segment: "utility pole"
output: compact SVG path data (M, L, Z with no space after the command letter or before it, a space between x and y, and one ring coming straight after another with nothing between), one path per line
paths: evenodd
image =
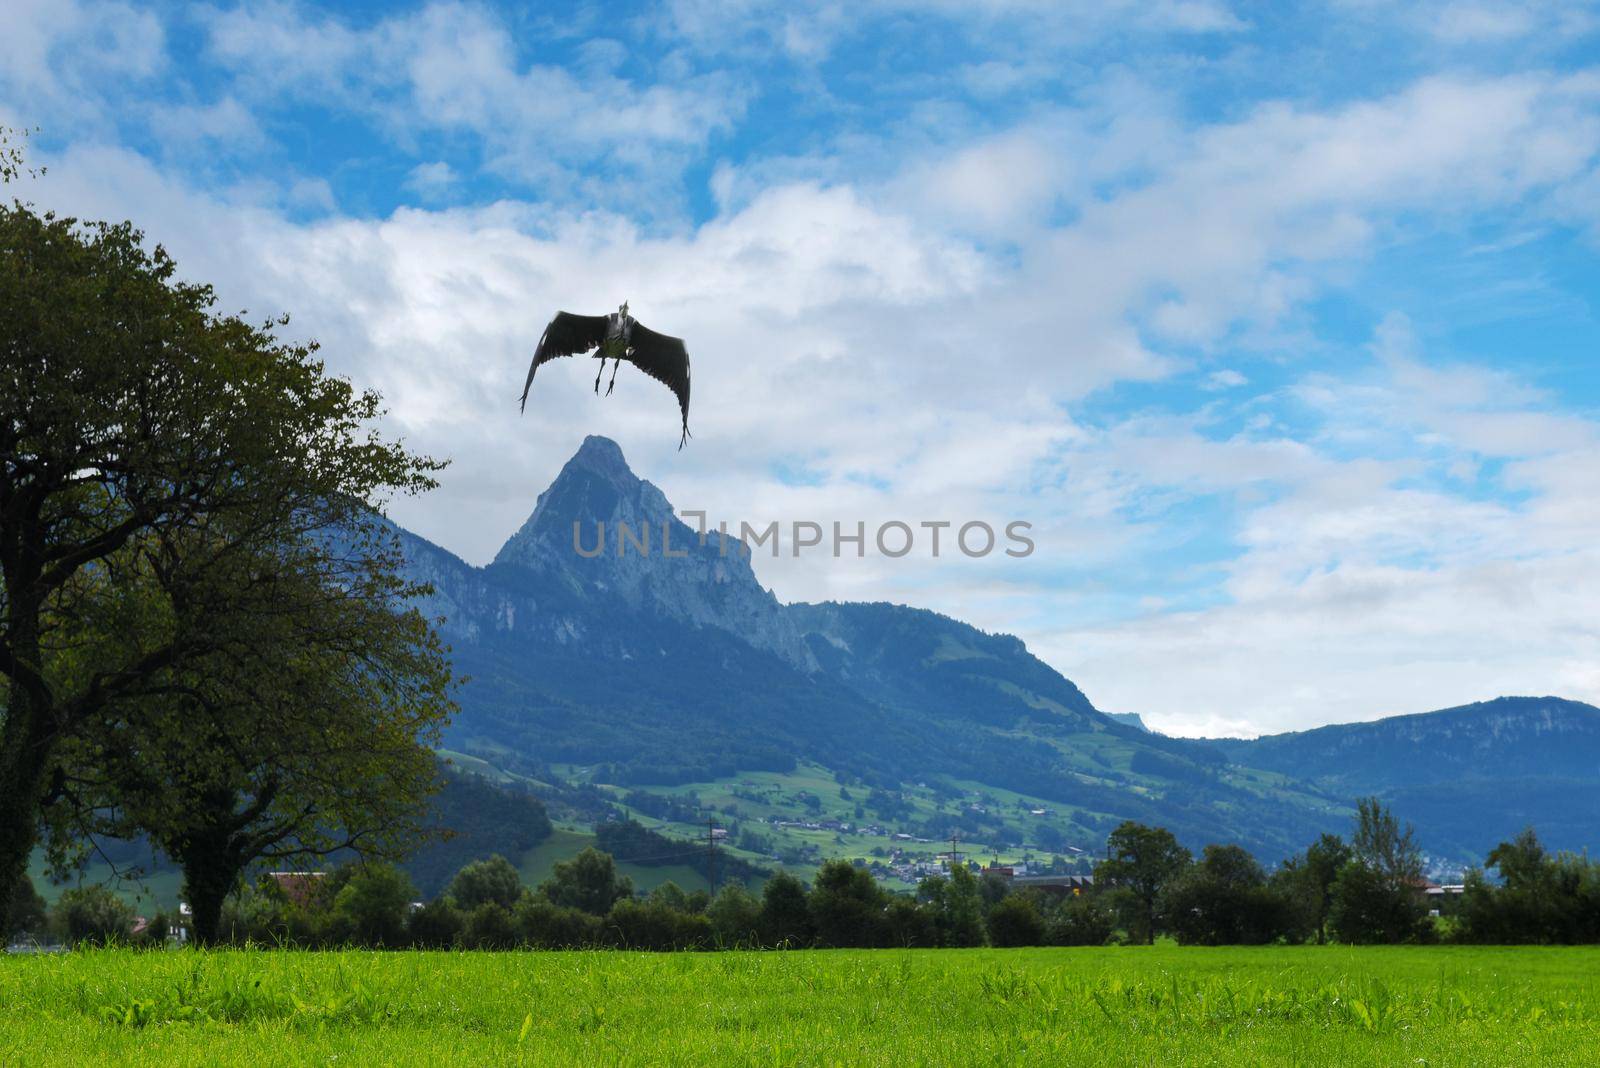
M715 833L716 823L715 818L708 818L708 870L707 874L710 893L714 898L716 892L715 868L716 848Z

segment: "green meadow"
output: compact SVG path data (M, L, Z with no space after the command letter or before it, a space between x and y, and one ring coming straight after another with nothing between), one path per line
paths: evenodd
M363 1064L479 1063L856 1065L861 1064L1154 1064L1527 1065L1592 1064L1600 1047L1600 949L1327 947L1197 949L1163 945L1150 948L682 953L158 951L109 950L0 958L0 1063Z

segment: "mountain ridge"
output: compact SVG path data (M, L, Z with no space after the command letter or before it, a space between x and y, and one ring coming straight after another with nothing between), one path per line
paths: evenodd
M616 443L593 435L584 442L489 565L477 569L415 535L400 531L410 574L435 586L423 610L439 617L468 683L447 744L465 753L546 775L552 765L584 781L658 790L750 772L784 772L804 760L879 792L925 781L978 784L1022 794L1052 822L1030 835L1089 851L1123 818L1169 826L1189 845L1236 840L1273 862L1324 830L1345 831L1354 793L1445 786L1447 782L1385 781L1370 791L1364 781L1282 770L1294 743L1170 738L1098 710L1079 688L1009 634L990 634L937 612L884 602L781 603L757 578L741 543L701 538L678 519L664 492L634 475ZM964 810L928 833L1022 835L1017 825ZM1492 845L1454 829L1441 837L1461 857L1480 856ZM642 552L640 529L664 530L670 555L656 535Z

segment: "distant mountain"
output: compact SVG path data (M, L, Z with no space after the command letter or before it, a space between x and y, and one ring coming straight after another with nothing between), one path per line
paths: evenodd
M881 807L902 784L931 784L949 796L995 793L989 804L946 804L913 828L919 837L1030 843L1052 850L1098 851L1109 829L1125 818L1168 826L1190 846L1236 840L1274 862L1325 830L1347 831L1353 797L1374 792L1391 799L1435 853L1470 861L1530 821L1558 845L1587 843L1600 824L1594 788L1600 757L1595 708L1555 699L1511 699L1450 711L1247 741L1198 742L1151 733L1136 716L1107 717L1080 689L1009 636L987 633L931 611L884 603L782 604L759 582L739 540L698 539L657 487L634 476L615 442L593 436L584 442L489 566L478 569L415 535L399 532L412 575L435 586L425 610L442 618L458 671L469 676L448 747L518 773L649 791L813 764L872 791Z
M503 546L493 561L497 569L517 568L586 602L599 599L618 602L626 611L729 632L747 644L772 653L804 671L815 668L799 635L774 596L759 585L742 543L729 537L725 545L714 531L705 540L680 520L661 490L630 472L619 446L608 438L589 436L540 498L528 520Z
M1191 842L1238 839L1274 857L1346 818L1340 803L1233 772L1210 746L1150 734L1101 715L1079 689L1010 636L989 634L935 613L889 604L782 605L758 582L740 541L699 540L657 488L632 474L615 442L587 438L488 568L475 568L413 534L400 534L412 574L436 588L424 610L441 617L459 671L469 676L447 745L507 768L549 770L631 787L663 787L755 771L786 771L805 759L882 791L925 780L978 783L1051 802L1054 842L1095 849L1124 817L1165 824ZM1002 833L972 810L959 825L922 828L932 834L955 830L975 840ZM586 557L603 528L606 551ZM650 529L648 553L636 543Z
M1243 740L1219 740L1213 743L1237 763L1286 774L1337 796L1378 795L1388 800L1399 815L1414 821L1434 849L1480 858L1489 846L1533 823L1550 846L1578 849L1600 844L1600 708L1555 697L1504 697L1444 710Z
M1102 714L1127 725L1136 727L1141 730L1149 731L1150 729L1139 713L1127 712L1106 712Z

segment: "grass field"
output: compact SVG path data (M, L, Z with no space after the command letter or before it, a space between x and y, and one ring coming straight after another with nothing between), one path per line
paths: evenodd
M670 1064L1234 1064L1517 1065L1592 1064L1600 1044L1600 949L1368 948L1181 949L1151 948L682 954L575 953L161 952L106 951L0 959L0 1064L165 1062L192 1064L387 1063Z

